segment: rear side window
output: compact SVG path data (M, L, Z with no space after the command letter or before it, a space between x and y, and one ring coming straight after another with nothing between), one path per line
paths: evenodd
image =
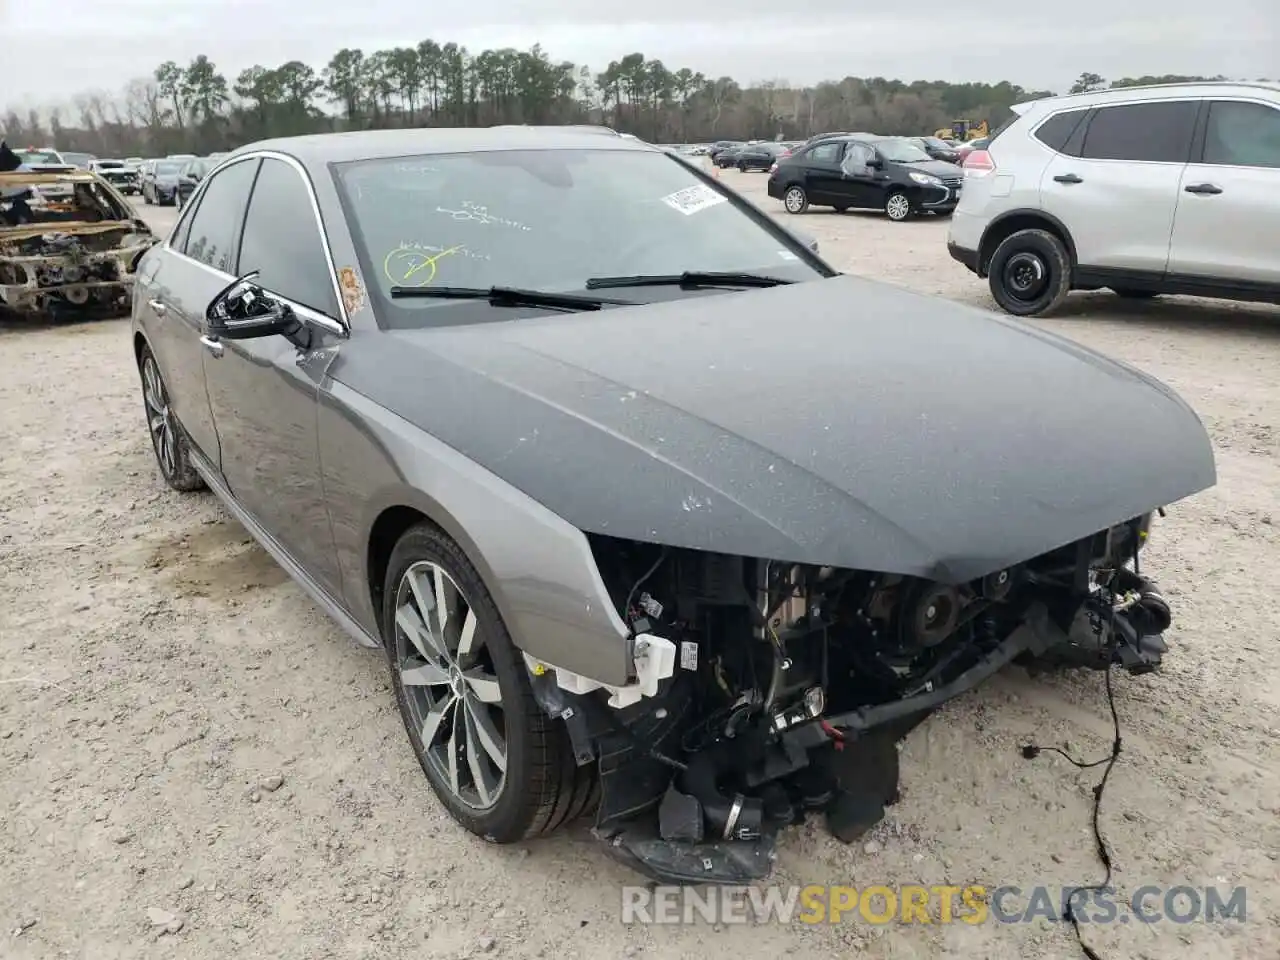
M1053 150L1059 152L1064 152L1073 135L1088 112L1086 108L1059 113L1051 117L1039 126L1034 133L1035 138Z
M822 143L809 150L805 158L810 161L828 163L835 163L839 161L843 148L843 142L837 142Z
M1198 107L1197 101L1164 101L1106 107L1098 109L1085 134L1082 155L1085 159L1094 159L1184 163L1188 161Z
M1257 167L1280 168L1280 110L1257 103L1224 101L1214 101L1210 108L1205 135L1203 163L1212 164Z
M235 243L259 161L252 159L237 163L219 172L207 185L192 220L185 251L186 255L219 271L230 273L235 270Z

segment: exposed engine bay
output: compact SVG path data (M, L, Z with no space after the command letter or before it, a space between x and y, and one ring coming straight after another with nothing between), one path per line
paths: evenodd
M850 843L880 820L897 795L897 740L938 706L976 686L1010 662L1150 671L1159 666L1171 613L1154 583L1139 574L1139 554L1152 522L1149 514L1026 562L967 583L947 584L901 576L720 555L592 535L589 539L606 586L633 633L639 686L609 691L530 660L535 692L546 711L567 721L579 764L597 762L602 792L595 830L617 856L662 882L749 882L769 874L777 830L820 812L835 836Z
M136 266L142 255L159 240L144 222L136 218L126 200L95 173L49 173L0 171L0 308L27 316L54 319L79 319L95 316L118 316L128 311Z

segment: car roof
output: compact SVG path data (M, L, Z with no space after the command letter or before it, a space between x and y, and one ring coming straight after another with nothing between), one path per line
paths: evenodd
M328 164L429 154L519 150L526 149L553 150L583 149L662 153L660 149L639 140L615 136L601 136L600 129L560 126L499 126L484 128L427 128L362 131L269 139L245 145L233 152L230 157L262 151L273 151L293 157L315 173Z
M1280 95L1280 83L1267 81L1250 82L1230 81L1192 81L1187 82L1111 88L1021 102L1012 106L1016 113L1023 114L1048 107L1066 106L1075 107L1090 107L1109 103L1164 99L1175 97L1203 98L1231 94L1244 94L1265 92L1275 97Z

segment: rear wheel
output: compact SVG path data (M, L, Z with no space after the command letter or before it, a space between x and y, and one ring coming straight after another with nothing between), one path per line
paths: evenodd
M846 212L850 206L842 204L843 205L836 205L832 208L837 212L842 214Z
M144 407L157 464L166 483L175 490L182 492L194 491L204 486L203 481L191 463L189 442L171 409L170 400L157 363L149 347L144 346L139 357L139 369L142 382Z
M1036 229L1025 229L1016 232L1003 240L995 250L988 268L989 288L993 297L1005 312L1018 316L1039 316L1047 314L1059 306L1070 291L1071 269L1068 251L1060 239L1047 231Z
M803 214L810 204L805 191L800 185L793 185L785 190L783 201L785 209L791 214Z
M384 639L397 701L412 746L431 787L452 816L468 830L492 842L511 843L551 831L584 813L595 798L595 767L577 767L563 723L547 716L534 700L526 668L487 589L461 548L439 529L425 522L406 531L393 551L386 576L382 616Z

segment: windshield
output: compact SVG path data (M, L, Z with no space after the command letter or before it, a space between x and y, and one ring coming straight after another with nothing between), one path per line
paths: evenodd
M581 149L466 153L349 162L336 166L340 191L368 284L374 292L381 320L394 326L462 322L453 316L475 316L450 300L388 298L392 286L505 286L561 293L583 293L588 278L712 271L751 272L786 280L810 280L826 276L803 259L803 248L775 234L696 175L685 163L664 152ZM610 297L641 302L661 296L649 287L611 289Z
M115 160L99 160L101 161L96 161L97 167L101 169L117 169L122 168L126 165L123 162Z
M175 162L167 162L163 161L155 163L155 171L156 175L176 175L179 171L181 167L181 163Z
M940 139L935 137L925 137L920 139L922 139L926 145L930 146L936 149L950 149L947 143Z
M64 160L57 152L53 151L30 150L28 151L16 151L17 155L27 164L64 164Z
M927 161L931 159L925 151L906 140L895 140L876 141L874 145L879 152L890 162L911 163Z

